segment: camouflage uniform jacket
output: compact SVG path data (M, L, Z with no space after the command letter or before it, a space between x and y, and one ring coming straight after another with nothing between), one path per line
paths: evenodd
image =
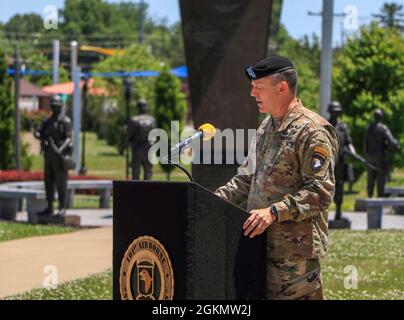
M247 174L239 174L235 176L224 186L216 190L216 194L233 203L240 205L247 200L247 210L267 208L274 204L278 212L278 220L267 228L267 238L268 258L312 258L324 256L327 252L328 240L328 208L332 201L335 188L334 167L339 145L336 129L322 117L306 108L298 101L297 105L285 116L280 124L279 128L275 128L275 121L269 116L263 121L256 134L256 167ZM250 156L241 167L249 166Z

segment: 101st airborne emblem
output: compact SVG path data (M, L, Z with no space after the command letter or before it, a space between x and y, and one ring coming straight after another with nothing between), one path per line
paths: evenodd
M171 261L163 245L155 238L148 236L142 236L133 241L126 251L121 264L120 277L120 287L121 299L126 300L169 300L173 299L174 291L174 279Z
M313 153L310 164L311 168L312 169L316 171L320 170L321 166L322 167L326 160L328 156L328 152L325 148L321 147L316 147Z

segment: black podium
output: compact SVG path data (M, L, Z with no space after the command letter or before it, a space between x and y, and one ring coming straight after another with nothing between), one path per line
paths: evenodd
M113 188L113 293L114 299L235 299L262 299L265 294L265 235L251 239L243 235L242 225L249 215L246 211L221 199L202 186L192 182L118 181L114 181Z

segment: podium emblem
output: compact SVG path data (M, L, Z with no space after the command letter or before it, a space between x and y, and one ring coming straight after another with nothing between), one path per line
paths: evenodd
M126 300L169 300L173 299L174 289L174 279L171 261L167 252L162 244L156 238L149 236L142 236L133 241L126 251L121 264L120 275L120 287L121 299Z

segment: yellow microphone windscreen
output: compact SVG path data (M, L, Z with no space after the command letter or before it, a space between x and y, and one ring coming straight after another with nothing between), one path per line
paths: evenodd
M208 140L212 139L215 135L216 131L216 128L212 125L208 123L206 123L202 125L198 128L198 131L202 131L203 133L203 140Z

